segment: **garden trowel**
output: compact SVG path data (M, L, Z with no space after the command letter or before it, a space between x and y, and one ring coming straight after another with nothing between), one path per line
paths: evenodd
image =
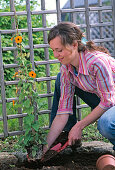
M60 143L57 144L51 148L45 153L41 159L41 162L45 162L49 160L55 156L60 152L65 149L68 145L68 141L63 145Z

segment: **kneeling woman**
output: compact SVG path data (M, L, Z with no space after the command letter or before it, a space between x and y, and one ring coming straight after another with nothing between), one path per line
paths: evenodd
M51 115L51 125L49 133L47 137L47 143L49 144L44 146L44 153L49 149L52 144L63 130L65 128L69 131L68 140L69 145L74 145L76 141L81 139L82 135L82 130L89 125L97 120L98 120L98 129L100 133L110 141L113 145L113 149L115 150L115 59L111 57L107 49L101 46L96 46L94 42L90 41L86 41L82 32L76 25L70 22L62 22L52 28L49 34L48 41L52 50L53 50L54 56L56 58L60 61L62 65L60 71L60 75L58 75L56 82L56 87L55 91ZM73 112L73 97L75 93L89 105L92 109L91 113L90 113L83 119L78 122L77 123L76 118Z

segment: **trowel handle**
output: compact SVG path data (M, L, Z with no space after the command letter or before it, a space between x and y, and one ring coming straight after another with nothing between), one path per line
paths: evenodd
M59 152L66 148L68 145L68 141L57 151Z

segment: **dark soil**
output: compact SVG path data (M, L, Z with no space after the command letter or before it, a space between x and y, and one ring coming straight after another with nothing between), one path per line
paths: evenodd
M96 141L92 142L83 142L81 147L77 147L76 149L69 146L65 149L53 157L50 156L54 153L50 152L47 154L47 158L51 158L48 160L47 159L43 162L40 161L42 160L30 161L28 162L26 155L24 159L20 161L18 156L16 156L16 159L18 159L17 163L11 164L12 163L6 164L7 161L3 161L5 162L4 164L0 164L0 170L97 170L96 167L96 163L98 158L103 155L106 154L110 154L112 155L113 148L112 144L103 142ZM62 138L61 138L56 142L60 142L60 141L64 144L66 141L61 140L62 139L66 139L66 137ZM9 158L8 159L9 161Z
M61 170L96 170L96 162L100 155L97 153L83 153L79 154L78 152L74 152L69 150L70 151L65 150L67 151L63 153L61 153L50 160L46 161L47 162L41 163L40 161L32 162L34 161L28 162L27 161L24 165L24 167L22 165L20 168L22 169L22 166L24 170L29 168L34 169L41 169L46 170L44 169Z
M104 154L111 154L111 152L112 148L110 144L110 147L109 144L105 143L101 143L95 142L94 145L96 146L90 145L90 144L86 146L83 144L84 146L77 148L73 151L70 147L68 147L63 151L62 151L58 154L54 156L54 157L47 161L42 163L42 162L36 160L35 162L33 161L29 162L25 162L23 166L22 164L20 168L23 170L29 170L30 167L30 169L43 170L96 170L96 163L98 158ZM107 147L108 144L109 147ZM49 156L50 158L50 155Z

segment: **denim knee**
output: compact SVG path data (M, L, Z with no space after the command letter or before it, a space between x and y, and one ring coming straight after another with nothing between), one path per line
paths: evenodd
M97 127L101 135L107 138L111 138L111 133L110 135L111 131L111 127L112 127L110 122L106 119L104 118L106 117L101 117L98 122L98 123Z
M100 133L105 137L110 140L114 140L115 142L115 106L114 106L108 110L99 118L97 127Z

